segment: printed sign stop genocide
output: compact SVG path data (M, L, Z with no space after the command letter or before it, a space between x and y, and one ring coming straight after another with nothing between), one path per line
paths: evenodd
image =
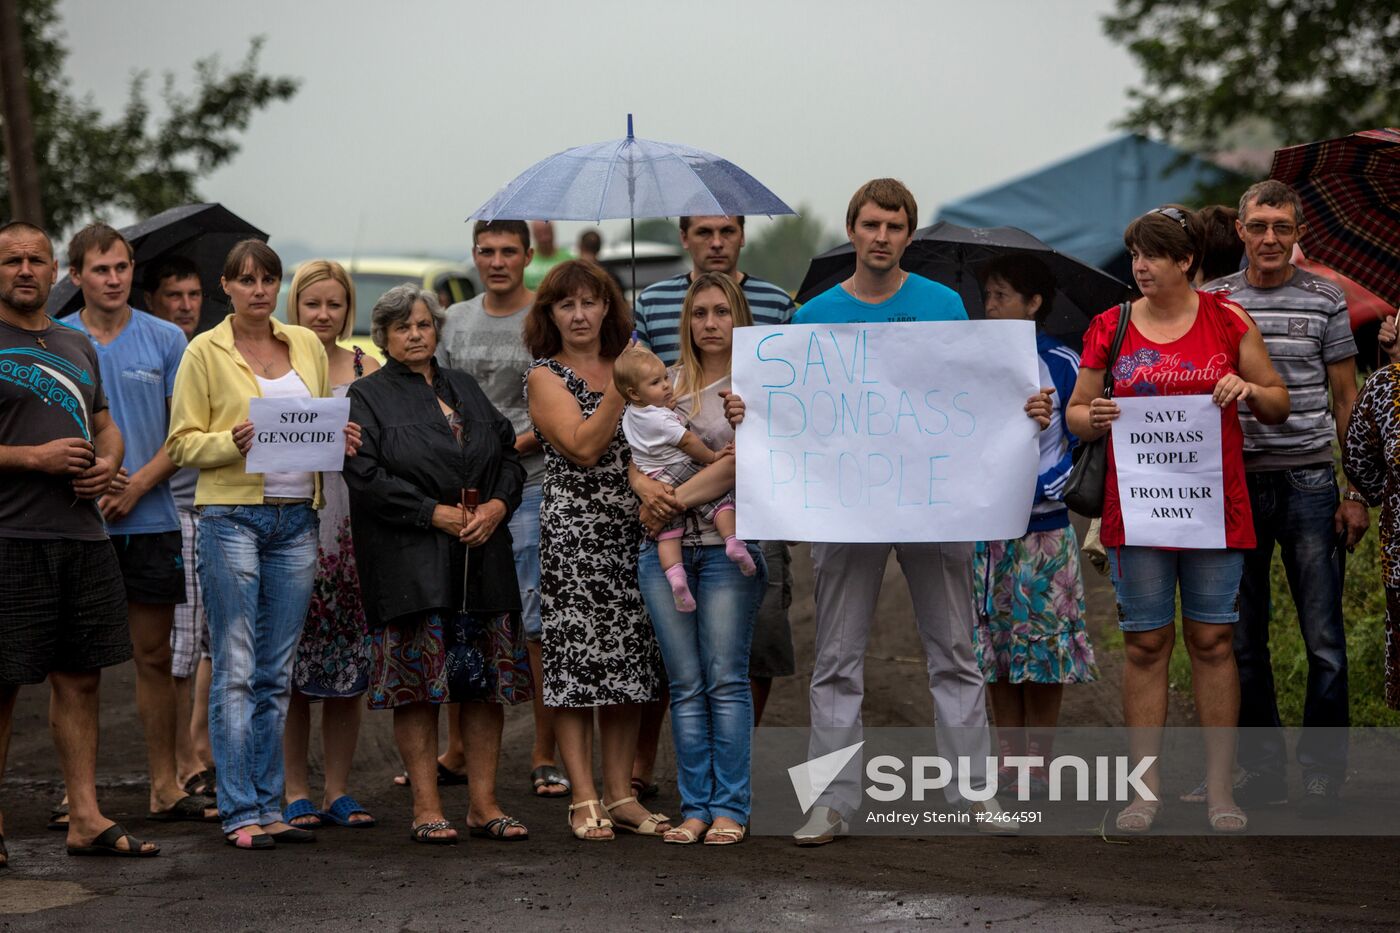
M248 453L246 469L250 473L336 471L342 469L345 447L344 432L349 413L349 400L341 398L252 398L249 407L249 416L254 426L253 444Z
M1226 548L1222 468L1221 411L1209 395L1116 398L1121 414L1114 423L1111 435L1126 545L1192 548Z

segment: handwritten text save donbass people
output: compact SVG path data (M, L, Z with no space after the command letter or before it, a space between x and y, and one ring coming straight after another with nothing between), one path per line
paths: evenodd
M1017 537L1025 532L1035 487L1038 429L1022 409L1040 385L1033 326L1028 322L964 321L931 323L808 325L740 328L734 333L733 386L746 403L746 418L736 434L739 534L748 538L848 542L961 541Z

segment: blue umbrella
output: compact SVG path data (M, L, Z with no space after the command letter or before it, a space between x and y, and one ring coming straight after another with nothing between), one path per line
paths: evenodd
M714 154L687 146L635 138L629 113L627 137L573 148L543 159L511 181L471 215L468 220L602 220L681 216L782 215L796 212L743 169ZM633 277L635 286L635 255L633 251Z

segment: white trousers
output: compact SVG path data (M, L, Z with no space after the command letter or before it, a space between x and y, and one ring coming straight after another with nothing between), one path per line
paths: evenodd
M990 741L985 703L985 680L975 660L972 641L975 616L972 579L974 544L952 543L846 544L820 543L812 545L815 573L816 655L810 688L811 758L861 741L865 652L890 549L894 548L912 598L915 620L924 649L935 717L939 755L956 764L958 755L970 758L972 789L981 789L985 783ZM850 817L861 802L859 755L817 801ZM951 804L960 801L955 780L944 791Z

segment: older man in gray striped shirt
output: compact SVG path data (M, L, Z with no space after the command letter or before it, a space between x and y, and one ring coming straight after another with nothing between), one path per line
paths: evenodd
M1235 799L1245 806L1287 802L1285 751L1268 644L1270 614L1270 569L1276 544L1281 552L1308 657L1304 732L1296 750L1306 790L1299 806L1302 816L1324 818L1337 812L1337 793L1345 774L1349 720L1346 653L1341 603L1345 556L1370 526L1366 503L1349 488L1339 503L1332 439L1344 437L1356 393L1355 344L1342 291L1335 283L1291 266L1292 248L1303 232L1302 205L1293 189L1272 179L1252 186L1241 199L1236 227L1245 245L1248 268L1205 286L1243 306L1258 324L1274 363L1289 391L1293 409L1286 423L1266 427L1241 407L1245 460L1258 546L1246 558L1234 647L1241 683L1239 764L1245 770L1235 789Z

